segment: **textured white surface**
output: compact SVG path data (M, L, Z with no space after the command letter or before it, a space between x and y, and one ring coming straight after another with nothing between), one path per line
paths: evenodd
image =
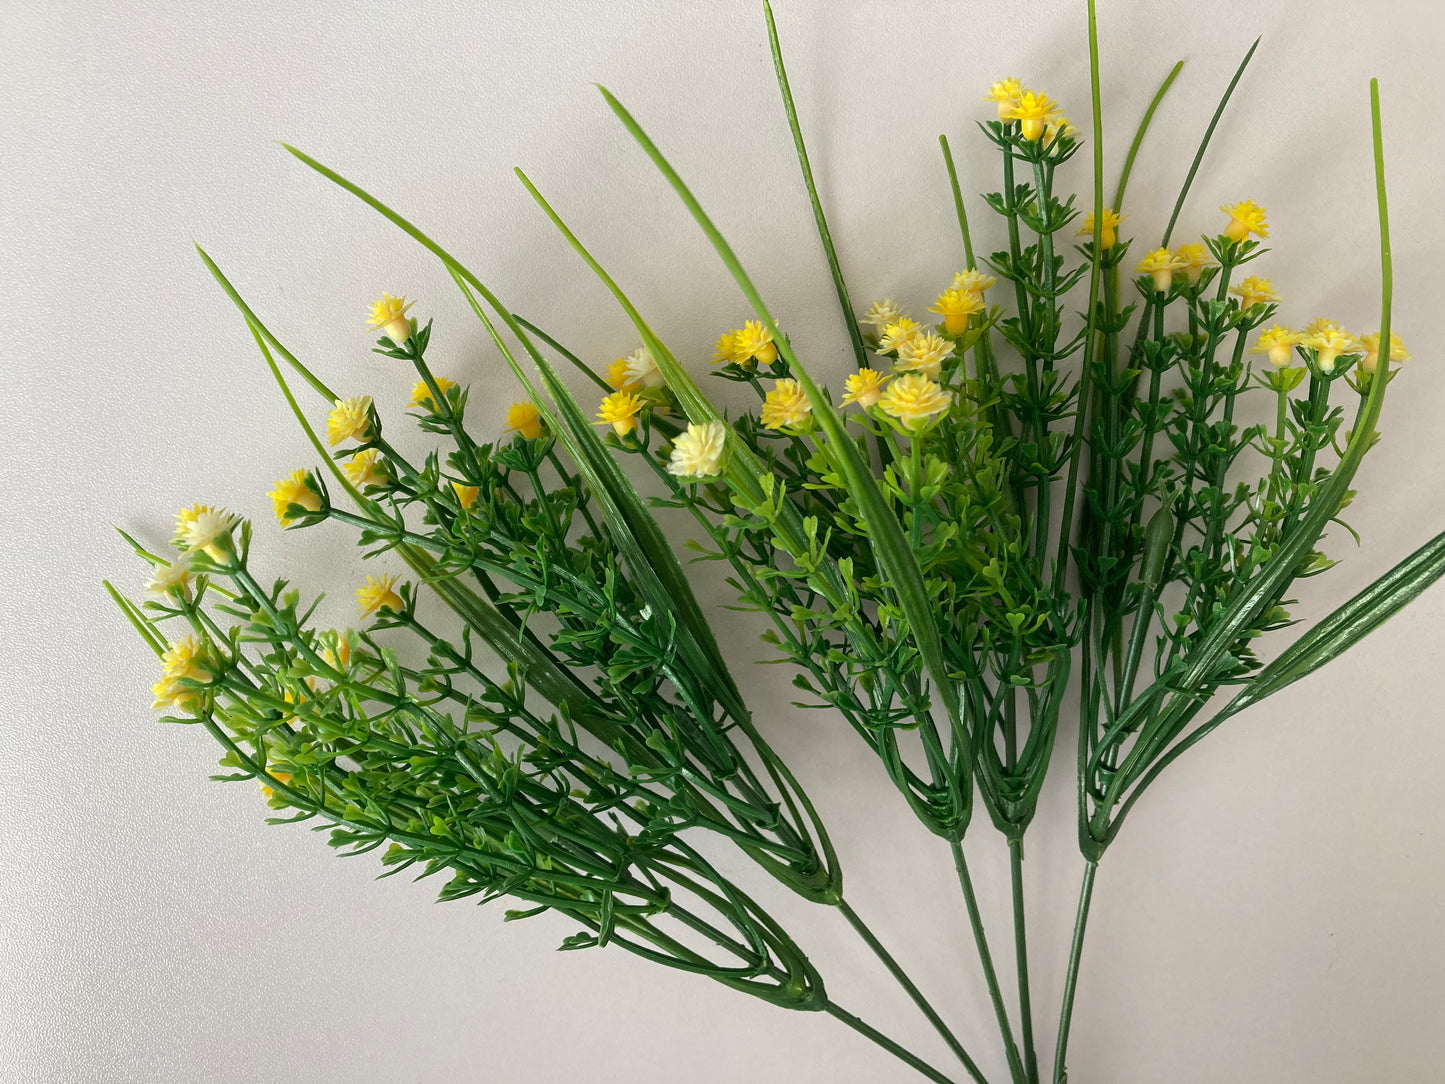
M266 827L255 789L206 783L215 754L203 732L155 725L145 703L152 662L98 589L102 575L137 587L142 577L108 523L160 544L177 505L211 499L256 515L262 566L334 593L330 615L344 621L356 568L340 532L314 531L282 542L263 496L270 481L310 458L240 323L189 247L199 239L283 340L344 390L398 410L410 380L368 349L363 306L382 289L418 296L444 369L473 382L476 425L500 422L510 382L441 270L404 237L271 145L289 139L376 191L453 247L513 305L596 361L634 348L629 327L509 175L521 163L675 347L702 368L718 330L744 318L744 304L684 213L587 84L604 81L635 111L727 232L805 353L837 383L846 348L773 84L759 5L750 0L708 2L133 5L10 2L0 38L0 287L7 327L3 396L5 642L0 877L0 1080L8 1082L369 1081L903 1081L911 1074L825 1017L793 1015L615 952L554 953L566 927L548 918L503 929L500 910L433 906L431 885L373 881L375 861L335 862L317 835ZM1144 804L1102 866L1082 978L1069 1077L1078 1084L1428 1081L1441 1079L1445 961L1445 733L1440 698L1445 590L1438 588L1332 668L1232 724L1180 763ZM1216 204L1251 197L1271 208L1271 273L1295 324L1324 313L1366 330L1379 318L1366 79L1382 76L1398 263L1397 327L1417 354L1385 408L1385 442L1364 466L1351 518L1366 548L1331 537L1342 567L1299 588L1302 614L1317 615L1442 528L1445 492L1438 442L1445 374L1439 362L1442 18L1435 0L1154 3L1101 3L1109 177L1150 94L1176 57L1189 63L1153 130L1132 184L1127 234L1156 235L1217 96L1254 34L1265 40L1201 173L1181 233L1217 228ZM987 81L1010 72L1047 89L1083 124L1089 108L1082 2L991 3L781 0L778 19L813 160L856 299L889 293L919 308L961 260L935 136L950 132L968 192L998 184L974 122ZM755 667L754 625L723 614L734 661L771 738L795 764L840 842L853 899L1000 1078L990 1021L944 847L915 825L861 744L825 713L796 711L779 669ZM1078 874L1068 732L1027 851L1040 1033L1051 1037ZM764 889L845 1003L946 1065L940 1045L835 916ZM968 841L1007 973L1005 853L981 815ZM985 251L999 233L976 198L971 204ZM704 599L723 602L726 590L704 574Z

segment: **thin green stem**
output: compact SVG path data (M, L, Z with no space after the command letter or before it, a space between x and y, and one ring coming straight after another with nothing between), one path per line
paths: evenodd
M1009 838L1016 962L1022 1039L1026 1075L1030 1084L1038 1084L1038 1069L1033 1027L1029 977L1022 867L1022 838Z
M1054 1065L1054 1084L1067 1084L1066 1055L1084 937L1098 864L1095 860L1087 862L1081 886L1078 910L1076 917L1061 1009Z
M1003 1040L1012 1078L1018 1084L1026 1084L1027 1078L1015 1041L989 948L971 878L961 845L957 840L951 840L950 844L960 885L988 990Z
M954 1084L953 1080L860 1018L846 1011L832 1001L827 1001L824 1011L907 1064L929 1079L940 1084ZM986 1084L982 1077L978 1077L979 1084Z
M902 968L863 921L845 900L839 900L837 907L852 927L890 972L958 1058L973 1079L981 1084L986 1084L983 1075L976 1064L936 1011Z

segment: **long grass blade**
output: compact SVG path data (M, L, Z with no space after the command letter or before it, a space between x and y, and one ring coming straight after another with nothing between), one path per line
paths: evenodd
M1124 163L1112 206L1116 213L1120 213L1128 181L1139 150L1156 111L1174 82L1184 67L1184 61L1180 59L1174 66L1156 93L1139 124Z

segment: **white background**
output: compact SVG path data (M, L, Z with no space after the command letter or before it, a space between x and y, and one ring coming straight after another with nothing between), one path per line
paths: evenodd
M374 880L375 858L342 863L305 830L266 827L255 787L207 783L217 753L200 730L158 726L147 707L154 661L100 592L102 576L135 592L145 576L109 524L161 546L180 504L215 501L256 517L259 567L333 593L325 618L345 622L361 565L339 529L281 537L264 496L272 480L312 459L239 321L190 248L201 241L278 335L332 383L398 417L412 378L369 350L364 308L382 289L418 298L441 370L471 383L473 425L495 432L513 383L440 268L397 232L272 144L291 140L383 196L449 245L514 306L598 364L636 347L626 320L541 216L509 172L522 163L678 353L703 370L717 334L748 313L695 227L589 85L605 81L649 129L731 239L805 356L838 386L847 350L772 78L760 3L687 3L141 4L0 3L0 296L3 306L3 784L0 789L0 1081L906 1081L911 1073L825 1016L793 1014L611 951L554 953L568 926L549 918L503 928L500 909L432 905L433 884ZM1440 699L1445 588L1437 588L1338 664L1236 721L1179 763L1140 808L1101 868L1076 1017L1069 1080L1081 1084L1438 1081L1445 1028L1445 728ZM1255 267L1275 280L1289 323L1327 314L1362 332L1378 326L1379 291L1366 81L1382 77L1398 269L1396 326L1417 356L1394 386L1350 516L1366 546L1331 532L1338 570L1299 586L1300 615L1317 616L1445 527L1440 340L1442 17L1434 1L1105 2L1101 14L1109 189L1142 108L1175 58L1189 62L1144 147L1123 233L1152 247L1218 95L1255 34L1265 39L1199 176L1178 237L1220 229L1219 203L1253 197L1270 208L1272 253ZM1089 128L1084 3L781 1L778 19L815 168L857 303L888 294L920 311L962 262L936 135L952 136L966 191L996 188L995 162L974 126L989 81L1013 73L1051 93ZM786 673L761 666L754 622L719 611L722 637L769 736L797 768L840 842L852 903L876 924L998 1081L1002 1066L945 847L916 825L858 740L828 713L792 710ZM1074 841L1069 720L1027 852L1039 1027L1048 1054L1080 864ZM945 1050L835 915L760 887L825 973L836 998L947 1066ZM1009 972L1004 850L981 812L967 842L1005 975ZM999 224L971 197L979 248L999 247ZM698 589L709 604L727 597L707 568ZM1071 172L1087 201L1087 149Z

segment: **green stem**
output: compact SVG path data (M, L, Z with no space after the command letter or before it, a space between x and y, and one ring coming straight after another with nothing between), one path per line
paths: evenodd
M956 839L949 842L985 979L1003 1040L1012 1078L1018 1084L1025 1084L1027 1079L1014 1038L993 963L971 879L961 845Z
M1060 1018L1054 1065L1054 1084L1067 1084L1066 1055L1081 954L1097 866L1097 860L1087 862L1081 886L1079 904L1074 929Z
M929 1079L940 1084L954 1084L952 1079L930 1065L884 1034L854 1015L843 1009L832 1001L827 1001L824 1011L904 1062ZM978 1077L979 1084L986 1084L982 1078Z
M903 969L846 901L840 899L836 906L853 928L890 972L958 1058L973 1079L980 1084L986 1084L984 1077L976 1064L952 1032Z
M1011 869L1014 929L1023 1051L1028 1084L1038 1084L1038 1068L1033 1029L1029 976L1022 870L1022 838L1011 838L1009 842Z

